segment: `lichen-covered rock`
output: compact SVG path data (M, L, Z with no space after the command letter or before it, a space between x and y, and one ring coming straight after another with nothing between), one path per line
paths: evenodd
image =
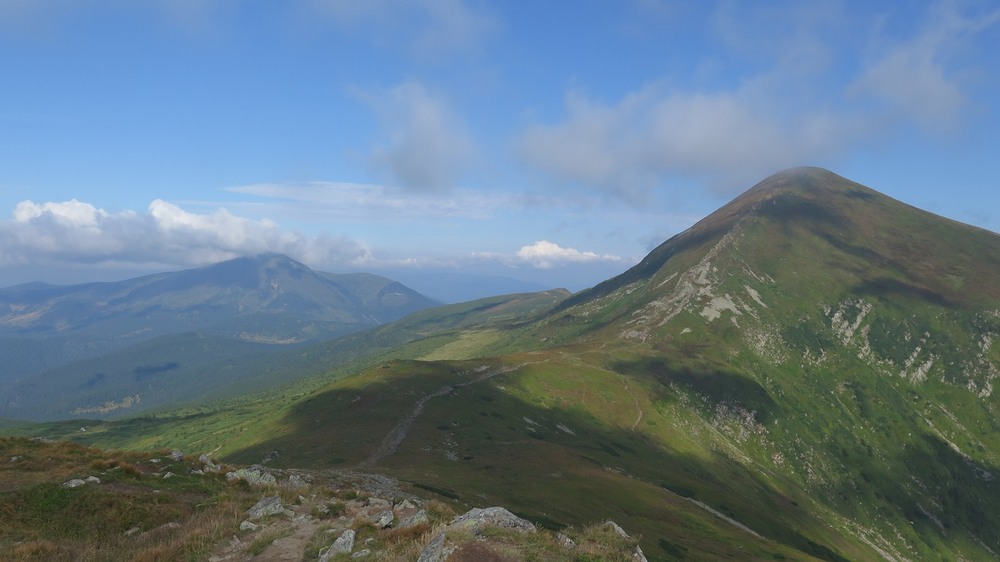
M443 533L439 533L427 544L418 557L417 562L441 562L443 557L444 549L445 536Z
M454 518L448 527L470 529L477 533L485 527L496 527L512 529L522 532L536 532L537 530L533 523L518 517L503 507L490 507L485 509L475 508L464 514Z
M562 533L556 533L556 542L561 546L568 549L573 549L577 546L575 542L571 538L566 535Z
M277 484L276 478L271 474L257 467L251 467L249 468L241 468L235 471L226 474L226 479L229 481L243 480L252 486L263 486L268 485L273 486Z
M203 464L203 471L207 473L217 473L221 472L221 465L215 464L212 460L210 456L206 454L199 455L199 462Z
M86 485L86 482L82 479L72 479L62 484L62 488L75 488L80 487Z
M424 523L429 523L429 519L426 510L420 509L414 514L402 520L398 526L398 528L406 528L415 526Z
M383 529L391 526L394 520L394 513L390 510L385 510L375 514L370 517L371 522L379 529Z
M625 530L613 521L609 521L605 522L605 526L609 527L617 534L623 538L629 538L629 536Z
M268 496L263 498L247 511L250 520L255 521L271 515L279 514L284 512L284 508L282 504L279 496Z
M320 562L327 562L342 553L349 554L353 551L355 539L355 530L348 529L336 539L330 547L324 551L320 558Z

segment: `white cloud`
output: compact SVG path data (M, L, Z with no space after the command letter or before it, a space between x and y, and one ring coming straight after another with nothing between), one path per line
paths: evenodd
M913 23L903 18L886 19L886 28L870 29L873 19L852 20L838 2L761 4L719 3L710 19L717 42L713 46L729 51L702 61L706 71L687 87L667 78L604 100L573 90L566 95L564 118L524 128L517 141L518 154L526 164L556 181L597 188L635 203L645 203L654 189L667 187L676 180L693 180L716 191L735 193L781 168L803 165L834 166L852 151L873 147L915 123L931 134L959 125L967 104L962 76L975 70L960 66L971 51L989 57L978 37L1000 20L1000 9L970 15L965 3L935 2ZM844 37L874 32L878 46L868 60L863 55L863 41L845 42ZM899 40L913 24L921 30L911 39Z
M851 92L881 99L902 118L915 120L924 127L936 130L952 128L957 122L966 100L950 53L974 42L976 35L1000 21L1000 10L974 15L965 15L957 11L953 2L941 2L932 7L923 30L910 40L882 46L864 72L851 86Z
M370 97L369 101L382 124L385 141L373 151L371 162L375 167L388 173L390 177L404 187L427 191L442 190L452 187L474 153L472 143L463 125L443 100L432 95L419 82L407 82L379 95Z
M541 240L521 247L515 255L517 261L542 269L549 269L556 265L562 265L574 263L585 263L603 261L619 262L623 261L621 257L610 255L600 255L591 251L582 251L572 248L565 248L546 240Z
M783 115L749 88L732 92L693 93L664 91L661 87L651 86L625 96L618 104L608 105L591 101L584 94L572 93L567 98L568 117L564 122L553 125L536 125L524 131L519 144L520 154L529 165L556 177L595 186L634 201L642 201L653 187L670 175L694 178L732 189L742 189L775 170L808 162L838 149L858 130L863 130L856 120L842 118L823 112L790 116Z
M316 266L358 265L373 259L363 242L326 235L311 237L281 229L276 223L266 220L257 221L233 215L223 208L208 214L193 213L158 198L150 204L146 214L132 211L112 212L75 200L37 204L27 200L18 204L11 219L0 221L0 265L55 264L112 264L118 267L130 266L135 268L192 266L215 262L239 256L276 251Z

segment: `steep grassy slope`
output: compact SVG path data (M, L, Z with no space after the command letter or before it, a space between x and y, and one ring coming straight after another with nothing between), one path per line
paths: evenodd
M120 438L130 432L143 435L144 446L173 446L184 441L247 463L267 458L283 466L360 466L395 474L417 486L468 504L501 503L554 527L609 517L642 534L642 548L650 559L986 560L1000 554L1000 412L992 388L1000 368L1000 351L993 344L1000 331L1000 236L920 211L821 169L796 169L773 176L685 232L664 243L629 272L556 304L547 312L491 324L459 314L423 323L423 336L345 371L326 387L270 402L245 402L236 410L99 427L88 439Z

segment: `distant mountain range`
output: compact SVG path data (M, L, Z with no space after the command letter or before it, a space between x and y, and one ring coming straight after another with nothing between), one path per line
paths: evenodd
M95 414L138 410L177 399L176 376L179 371L212 378L217 387L236 375L226 376L242 359L281 346L300 345L325 340L388 322L440 303L385 277L362 273L334 274L315 271L284 255L266 254L231 260L191 270L151 275L125 281L64 286L35 283L0 289L0 408L0 416L36 418L40 415L71 415L74 411ZM162 381L162 400L154 400L151 391Z
M283 357L285 370L319 373L307 383L194 409L108 422L55 423L23 431L106 446L161 447L213 452L227 460L277 467L381 471L457 505L501 505L550 529L610 518L638 534L648 560L891 560L995 560L1000 546L1000 351L1000 235L921 211L821 168L799 168L772 175L686 231L664 242L635 267L575 296L559 291L495 298L419 311L404 319L299 350ZM156 378L165 358L133 376Z

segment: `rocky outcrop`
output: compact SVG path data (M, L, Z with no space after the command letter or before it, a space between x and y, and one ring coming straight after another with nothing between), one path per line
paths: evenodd
M250 521L256 521L271 515L280 514L284 512L284 507L279 496L269 496L263 498L247 511Z
M496 527L516 530L522 532L528 532L533 533L537 531L536 527L530 522L515 515L503 507L490 507L483 509L475 508L455 518L448 527L471 530L478 535L485 527Z

